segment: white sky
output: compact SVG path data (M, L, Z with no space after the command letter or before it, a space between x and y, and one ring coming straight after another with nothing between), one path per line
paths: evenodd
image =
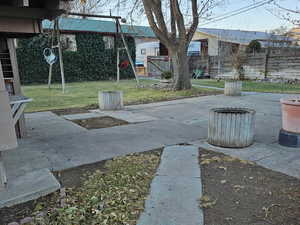
M293 25L284 20L281 19L269 12L268 9L274 9L274 7L270 5L266 5L261 7L251 10L245 13L228 18L224 20L204 25L204 26L200 24L204 21L200 21L199 27L213 28L232 29L250 30L263 31L268 31L277 28L281 26L285 26L289 28L293 27ZM227 0L225 4L218 8L214 9L212 17L215 17L251 4L256 0ZM292 9L300 8L300 0L276 0L283 6ZM139 17L136 25L148 25L146 17ZM120 9L121 16L126 16L126 9ZM103 13L107 14L108 10L105 10ZM117 11L113 11L113 14L116 15Z

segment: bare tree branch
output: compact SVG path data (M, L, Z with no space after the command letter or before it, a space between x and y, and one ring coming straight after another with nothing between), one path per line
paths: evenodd
M192 2L192 9L193 21L191 26L186 36L187 42L189 43L192 39L197 28L199 23L199 16L198 11L197 0L191 0ZM207 0L206 4L208 1L210 0Z
M300 10L295 10L283 7L276 3L274 3L277 7L288 12L300 14Z

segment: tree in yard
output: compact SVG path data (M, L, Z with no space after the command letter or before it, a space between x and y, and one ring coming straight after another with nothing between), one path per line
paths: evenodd
M256 40L252 40L248 45L246 49L247 52L250 53L256 53L260 52L262 47L261 46L260 42Z
M144 10L151 28L158 38L167 48L172 61L174 82L173 89L176 90L191 89L191 84L188 63L187 50L190 43L198 26L200 16L202 16L215 6L215 0L192 0L188 1L172 0L142 0ZM170 17L169 22L166 18L166 13L162 8L167 5L169 8L169 15ZM186 19L191 16L190 24L187 28L187 23ZM191 12L191 15L184 14L184 11L188 13Z

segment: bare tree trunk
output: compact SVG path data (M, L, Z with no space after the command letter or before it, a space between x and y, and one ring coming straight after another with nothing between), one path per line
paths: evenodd
M170 54L172 61L174 81L173 88L175 90L183 90L190 89L191 87L191 83L190 78L188 61L187 52L186 50L174 49L173 49Z
M170 33L168 30L166 22L162 8L162 0L142 0L149 24L155 34L161 42L167 47L169 51L169 55L172 60L174 81L173 90L184 90L192 88L190 78L188 61L187 52L189 43L191 42L199 23L199 16L210 9L212 4L211 3L215 0L205 0L201 1L195 0L190 0L191 5L192 22L190 26L188 27L185 26L184 18L184 14L182 12L182 8L181 0L169 0L171 21L170 22Z

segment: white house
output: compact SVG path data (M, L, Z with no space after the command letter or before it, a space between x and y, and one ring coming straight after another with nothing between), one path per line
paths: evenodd
M292 39L288 37L279 35L275 35L270 33L257 31L252 31L234 30L226 29L204 28L198 28L193 37L193 40L201 41L201 49L202 55L215 56L222 54L226 54L224 50L227 49L232 50L232 48L237 48L241 46L243 48L247 46L252 40L257 40L261 43L262 47L267 47L270 45L273 47L284 47L288 46L292 43Z
M156 41L152 42L147 42L141 43L136 45L136 61L138 65L144 64L142 65L146 66L147 64L147 56L157 56L164 55L166 54L161 54L161 48L165 48L159 41ZM201 47L201 43L198 41L192 41L189 46L188 51L188 55L200 55Z

